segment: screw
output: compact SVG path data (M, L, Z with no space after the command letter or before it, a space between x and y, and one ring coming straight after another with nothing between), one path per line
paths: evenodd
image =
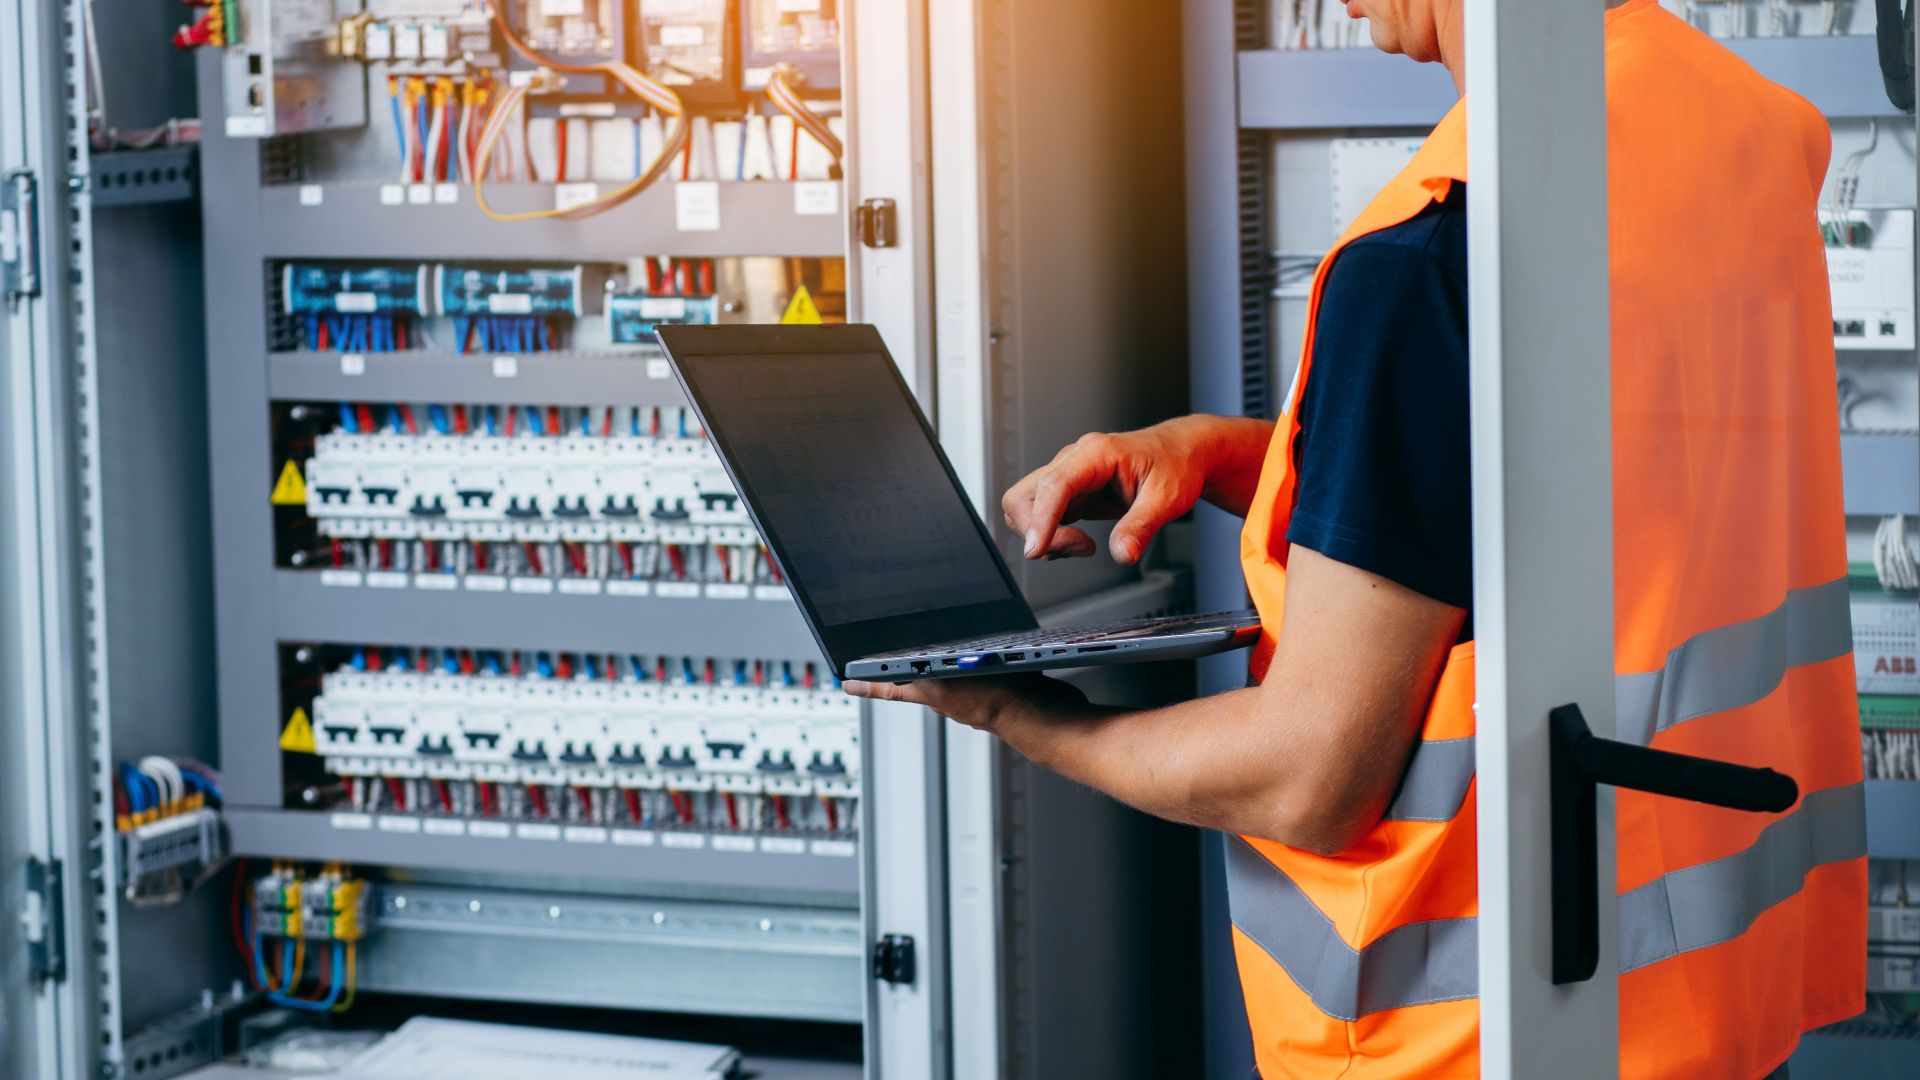
M470 913L477 913L481 911L482 907L481 901L476 900L470 900L467 906Z
M739 312L743 309L743 305L739 300L733 299L728 299L722 303L722 311L729 314L734 314Z
M216 997L214 990L211 987L202 989L200 997L200 1008L204 1011L210 1011L214 1008Z
M242 980L235 978L231 983L229 991L229 997L234 1001L239 1001L244 1000L246 993L245 985Z
M308 561L308 554L303 551L296 551L290 554L289 559L290 564L296 568L305 566ZM298 653L296 657L298 660Z
M396 911L405 910L408 905L407 898L403 895L395 895L392 900L392 906Z
M555 905L549 907L547 913L549 918L556 920L560 918L561 910L559 906Z
M655 925L663 925L666 921L666 914L662 911L655 911L651 919Z
M303 421L307 419L309 415L308 407L304 405L295 405L289 411L290 419L294 421Z
M77 194L85 190L87 183L87 178L81 174L72 174L67 177L66 184L68 192Z
M303 664L311 663L314 658L314 652L312 648L303 646L297 649L294 655L296 662Z
M759 921L759 929L764 933L771 932L774 923L769 919L764 918Z
M99 1066L98 1072L102 1080L115 1080L119 1074L119 1068L116 1063L102 1061Z

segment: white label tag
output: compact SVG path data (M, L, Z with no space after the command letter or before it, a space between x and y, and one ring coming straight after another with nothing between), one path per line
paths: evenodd
M466 823L458 819L430 818L425 820L423 824L424 832L429 835L444 836L464 836L467 832Z
M719 185L711 181L684 181L675 185L676 214L676 228L682 232L712 232L721 229Z
M668 25L661 27L659 39L661 45L671 47L685 47L702 45L705 40L704 26L696 25Z
M617 846L638 846L647 847L654 846L656 841L655 834L649 831L622 829L614 829L611 834L612 843Z
M330 823L333 828L352 831L363 831L372 829L373 825L372 815L361 813L336 812L330 815Z
M516 834L521 840L558 841L563 837L559 826L550 824L521 824L516 827Z
M855 846L853 842L841 840L816 840L811 842L811 850L814 855L820 856L843 857L852 857L855 853Z
M503 822L485 821L472 821L468 827L468 834L474 838L505 839L512 835L510 826Z
M643 580L633 580L622 579L607 581L606 586L606 593L611 596L638 597L650 596L652 592L651 583Z
M672 377L672 370L671 363L662 357L647 360L646 371L648 377L654 379L668 379Z
M225 134L230 138L265 136L267 132L267 121L265 116L228 116L225 121Z
M408 587L410 583L409 575L405 573L389 571L373 571L366 574L366 585L370 588L395 589L403 589Z
M661 835L660 842L663 847L692 850L705 848L707 839L703 834L680 832L668 832Z
M324 200L324 190L322 186L315 184L304 184L299 187L298 194L299 206L321 206Z
M383 832L412 834L421 832L421 820L417 818L388 815L382 815L378 820L379 830Z
M752 854L755 850L754 838L741 836L716 835L712 839L712 847L714 851Z
M441 205L452 205L458 202L458 185L450 182L443 182L435 185L433 194L435 203Z
M532 312L532 298L530 294L520 293L495 293L487 298L488 311L492 314L517 315L526 315Z
M603 584L600 580L586 579L561 579L558 584L559 592L568 595L601 595L603 588Z
M714 583L706 586L706 596L711 599L740 600L748 599L750 594L749 586L738 583Z
M497 356L492 359L492 371L495 378L516 378L518 373L518 365L517 358L510 356Z
M608 842L608 830L602 827L582 826L568 826L564 832L564 839L570 843L576 843L599 844Z
M592 182L570 182L557 184L554 189L554 202L556 210L565 211L593 201L599 198L599 189L597 184Z
M540 13L544 19L551 19L561 17L574 17L582 15L585 9L583 0L542 0L540 7Z
M414 576L413 585L414 589L433 591L449 591L457 589L459 585L459 579L456 575L445 573L422 573Z
M652 320L671 319L680 319L686 317L687 303L684 298L674 297L642 297L638 303L639 313L642 318Z
M659 582L656 587L656 594L663 598L698 599L701 595L701 588L697 583L687 582Z
M374 294L363 292L339 292L334 295L334 305L337 311L343 313L366 313L375 312L378 300Z
M408 184L406 194L408 205L431 205L433 198L433 189L431 184L425 183Z
M836 181L801 181L793 184L794 214L801 216L836 216L841 211L841 184Z
M464 588L468 591L495 593L506 591L507 583L505 578L493 575L477 575L464 578Z
M517 594L540 595L551 595L554 591L554 583L551 579L541 578L529 578L517 577L510 580L510 591Z
M340 356L340 368L342 376L355 377L363 375L365 371L365 356L358 354L345 353Z
M754 599L765 602L786 602L791 600L791 593L785 585L760 585L754 587Z
M806 842L800 838L782 837L765 837L760 840L759 845L762 852L772 854L797 855L806 854Z
M820 0L778 0L777 9L780 13L811 13L818 12L821 6Z
M405 188L399 184L382 184L379 190L379 200L382 205L395 206L404 204L405 199Z
M362 583L362 575L357 571L337 569L321 570L320 579L322 586L337 587L359 587Z

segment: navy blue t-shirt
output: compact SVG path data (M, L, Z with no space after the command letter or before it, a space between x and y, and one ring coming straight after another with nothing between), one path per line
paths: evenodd
M1359 239L1338 254L1327 276L1317 319L1312 367L1297 414L1303 430L1294 447L1298 496L1287 539L1342 563L1370 571L1451 606L1471 609L1472 557L1469 445L1466 197L1458 184L1442 202L1407 222Z

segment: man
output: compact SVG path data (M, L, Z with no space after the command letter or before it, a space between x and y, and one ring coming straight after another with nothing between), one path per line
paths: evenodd
M1120 563L1136 563L1157 530L1202 499L1246 517L1243 568L1266 629L1252 662L1259 686L1157 711L1094 708L1063 683L1037 678L847 686L855 694L917 702L1001 737L1034 761L1162 817L1229 832L1234 941L1263 1076L1466 1076L1477 1072L1475 831L1463 103L1322 264L1296 384L1283 422L1191 416L1125 435L1088 435L1008 492L1002 507L1031 559L1091 555L1096 543L1072 521L1119 517L1108 546ZM1818 112L1648 0L1623 0L1607 12L1614 427L1617 701L1621 739L1782 771L1798 779L1803 801L1783 816L1750 815L1628 792L1618 794L1622 1075L1759 1078L1782 1065L1803 1031L1863 1009L1865 877L1830 315L1816 205L1830 147ZM1383 50L1442 63L1463 82L1462 0L1348 0Z

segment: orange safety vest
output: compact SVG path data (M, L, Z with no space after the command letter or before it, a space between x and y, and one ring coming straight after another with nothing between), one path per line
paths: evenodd
M1626 1077L1761 1077L1788 1058L1802 1031L1863 1011L1866 932L1865 829L1849 611L1833 344L1817 200L1830 152L1829 131L1817 111L1649 0L1634 0L1608 13L1606 46L1610 194L1617 737L1668 750L1781 770L1799 781L1802 800L1784 815L1749 814L1627 791L1617 793L1621 1070ZM1349 852L1326 858L1249 836L1229 843L1229 881L1236 953L1262 1076L1427 1077L1478 1073L1474 643L1455 646L1440 675L1403 782L1387 815ZM1243 533L1244 572L1266 629L1252 668L1264 676L1282 623L1297 407L1313 361L1313 322L1333 255L1354 239L1409 220L1467 179L1464 103L1442 120L1407 169L1374 200L1320 266L1299 371Z

